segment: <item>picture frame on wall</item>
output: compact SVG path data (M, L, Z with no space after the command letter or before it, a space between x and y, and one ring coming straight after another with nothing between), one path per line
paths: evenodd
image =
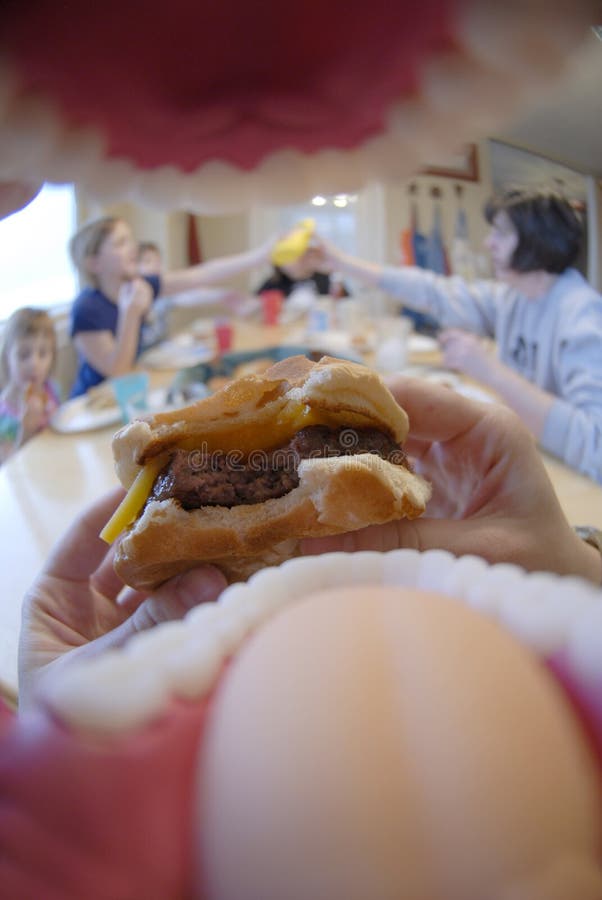
M465 145L460 151L449 158L439 163L428 163L425 167L421 169L420 174L448 178L458 179L475 182L479 180L479 168L478 149L476 143L470 143Z

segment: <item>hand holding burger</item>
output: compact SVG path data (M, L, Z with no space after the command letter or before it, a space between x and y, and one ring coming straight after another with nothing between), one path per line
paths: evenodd
M412 417L412 436L405 445L417 468L434 483L427 517L366 528L345 535L301 541L304 553L357 549L388 550L398 547L439 548L458 554L482 555L491 562L519 563L529 570L573 572L599 584L599 555L573 533L559 505L535 445L512 413L502 407L479 404L437 384L395 377L389 381L390 388ZM20 696L25 705L41 670L83 654L92 655L123 643L133 632L152 627L156 622L182 617L191 606L215 599L227 583L216 568L202 565L170 580L150 594L129 589L126 602L114 603L124 585L113 569L114 549L98 538L98 532L124 497L122 489L106 495L89 508L64 536L25 598L20 648Z
M347 535L303 542L303 552L312 554L340 550L389 550L400 547L447 550L458 556L469 554L480 556L492 563L505 562L517 564L529 571L550 571L562 575L575 574L600 584L600 554L576 535L563 512L532 436L515 413L501 404L475 402L450 389L425 381L395 375L387 379L388 387L407 412L412 425L405 447L412 459L415 470L433 486L426 516L412 522L401 520L359 530Z
M292 357L274 365L263 374L245 377L187 408L132 422L115 436L113 447L118 475L129 493L102 535L110 542L116 538L115 569L125 582L138 589L151 589L174 575L206 562L217 565L230 581L244 579L257 570L298 554L301 538L335 534L404 517L413 518L423 512L430 493L427 483L413 472L402 448L409 428L408 417L375 373L362 365L325 357L316 364L303 357Z

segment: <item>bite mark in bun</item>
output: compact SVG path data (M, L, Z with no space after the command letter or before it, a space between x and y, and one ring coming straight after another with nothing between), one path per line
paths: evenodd
M216 564L230 581L244 579L263 566L276 564L297 554L301 538L335 534L403 517L413 518L423 513L431 488L412 471L402 447L409 428L407 416L375 372L362 365L324 356L317 364L300 355L277 363L260 376L251 375L232 382L217 393L186 408L152 416L128 424L115 435L113 449L117 472L129 495L101 534L108 542L118 538L114 567L126 583L138 588L153 588L168 578L202 563Z

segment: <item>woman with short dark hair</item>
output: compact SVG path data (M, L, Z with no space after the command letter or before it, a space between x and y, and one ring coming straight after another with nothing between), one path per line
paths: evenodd
M584 232L579 214L568 200L553 192L511 190L489 200L484 211L491 228L485 242L491 256L495 279L468 282L458 276L446 277L415 267L384 267L348 256L327 242L321 241L322 264L382 289L411 307L434 316L445 329L439 336L446 364L492 388L527 424L543 448L594 479L602 483L602 298L573 266L581 247ZM481 338L494 338L498 347L495 354Z
M487 221L492 227L497 216L502 212L508 216L518 235L518 243L510 262L513 270L522 273L541 270L551 273L561 274L576 262L583 239L583 226L581 217L573 205L563 197L554 193L535 192L513 189L493 197L486 203L484 213Z

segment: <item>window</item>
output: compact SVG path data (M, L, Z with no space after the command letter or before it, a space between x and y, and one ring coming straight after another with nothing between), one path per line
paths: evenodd
M24 209L0 221L0 320L6 319L13 311L22 306L52 307L71 303L77 292L76 274L70 262L68 251L68 241L76 229L76 205L73 185L45 185L37 197Z
M313 218L316 222L317 231L325 238L331 241L344 251L351 254L357 253L356 242L356 232L357 220L356 213L357 195L351 195L344 194L329 197L315 196L311 202L282 208L280 215L280 226L285 230L293 227L299 221L305 218Z

